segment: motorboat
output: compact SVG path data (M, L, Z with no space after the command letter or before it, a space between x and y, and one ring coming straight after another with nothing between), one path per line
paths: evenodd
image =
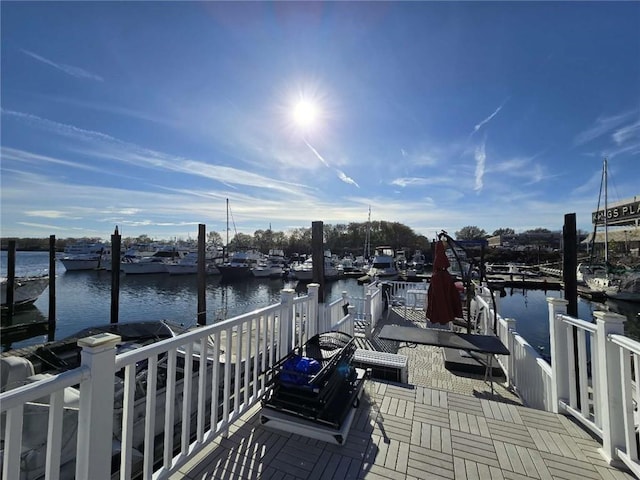
M104 243L98 242L77 242L66 247L60 260L66 271L93 270L101 268L101 263L104 256L108 254L108 248Z
M252 270L253 276L259 278L279 278L284 277L287 265L283 250L279 249L271 249L266 259L258 262L258 263Z
M190 252L185 256L179 260L166 263L166 271L171 275L190 275L197 274L198 268L198 252ZM216 264L216 259L207 254L205 261L205 275L219 275L220 272Z
M399 274L394 257L394 252L392 248L388 246L380 246L375 248L375 254L371 265L367 272L370 278L380 278L391 279L396 278Z
M46 274L45 276L16 278L14 282L14 299L13 297L14 308L26 306L33 304L45 290L49 283L49 278ZM7 307L7 296L8 278L0 278L1 296L1 308Z
M296 279L302 282L309 282L313 280L313 260L311 256L302 263L293 267L291 271L292 271ZM330 252L325 251L324 256L324 280L334 280L339 278L343 273L337 266L336 262L333 259Z
M258 252L252 249L247 249L234 252L229 262L218 266L223 281L233 281L248 278L252 276L252 269L257 266L258 262L262 260L262 255Z
M110 324L86 329L64 339L13 352L7 352L0 360L0 367L2 383L0 391L4 392L31 383L49 378L64 371L80 367L81 348L77 345L79 339L103 333L111 333L121 336L121 342L116 346L118 355L183 333L185 328L163 321ZM49 414L49 398L45 397L24 405L23 441L21 453L21 480L44 479L46 454L48 446L46 425ZM60 448L60 478L74 478L75 464L80 393L78 388L68 387L64 390L63 429ZM146 405L146 388L148 369L146 361L136 365L136 389L133 410L133 432L132 436L133 460L133 473L141 473L144 446ZM112 471L117 468L121 442L123 417L126 413L123 403L125 386L123 371L115 374L114 409L113 454ZM158 361L155 431L156 437L163 436L167 386L168 355L160 355ZM176 412L182 409L184 381L183 376L187 359L183 350L177 350L177 378L174 397ZM199 369L200 357L198 350L199 344L194 344L194 352L192 356L194 379ZM191 412L197 411L198 382L194 380L191 395ZM211 380L205 389L206 395L211 395ZM175 430L179 432L179 421L177 418ZM161 459L162 452L156 451L155 455ZM0 433L4 442L5 428ZM207 359L208 364L213 365L212 359ZM192 421L196 416L192 413Z
M155 252L152 256L142 257L138 261L130 262L125 262L121 264L121 271L128 275L152 274L167 273L167 264L173 261L179 260L183 258L187 255L188 251L168 246Z

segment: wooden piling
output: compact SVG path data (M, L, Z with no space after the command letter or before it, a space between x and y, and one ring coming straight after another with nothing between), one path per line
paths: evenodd
M206 226L203 224L199 224L198 229L198 253L197 276L198 293L197 302L197 325L206 325L206 257L205 253L206 233Z
M112 269L111 274L111 302L110 323L114 324L119 322L119 298L120 276L121 237L118 231L118 227L116 226L114 233L111 237L111 265Z
M49 240L49 275L48 282L49 292L48 296L49 300L48 313L48 341L52 341L55 340L56 319L56 239L55 235L50 235Z
M16 254L16 240L8 240L7 265L7 282L6 295L7 317L9 321L12 321L15 309L15 276Z
M318 292L318 300L320 303L324 303L325 282L324 269L324 249L323 236L324 234L322 221L314 221L312 224L312 257L313 267L312 274L313 282L320 285Z
M567 306L567 314L577 318L578 314L577 271L577 244L576 217L575 213L565 214L563 233L563 270L564 292L564 298L569 302Z

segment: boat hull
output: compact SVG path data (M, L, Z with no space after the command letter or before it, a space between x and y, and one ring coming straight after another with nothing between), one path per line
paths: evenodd
M252 276L251 268L248 266L241 266L226 265L222 266L218 266L221 276L222 281L235 281L248 278Z

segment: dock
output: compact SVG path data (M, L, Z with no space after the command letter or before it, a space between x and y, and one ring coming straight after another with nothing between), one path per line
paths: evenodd
M219 437L170 478L175 479L225 478L230 479L385 479L413 480L418 479L597 479L607 480L636 478L631 474L608 465L598 451L602 445L568 417L526 407L515 394L506 387L503 379L495 378L493 392L482 374L455 371L445 368L442 348L422 345L410 346L382 340L375 335L369 340L358 338L360 348L375 348L408 356L408 384L376 379L367 381L345 445L334 445L297 434L280 432L260 423L260 405L256 405L231 426L227 438ZM404 317L404 308L394 307L383 317L376 331L388 324L424 326L421 312L415 311Z

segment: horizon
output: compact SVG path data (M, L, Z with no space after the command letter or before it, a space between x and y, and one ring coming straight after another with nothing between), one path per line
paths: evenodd
M604 158L608 158L609 204L640 195L640 34L640 2L325 2L45 2L1 2L1 236L29 238L109 238L117 224L122 237L197 238L198 223L225 237L228 198L236 231L251 235L257 230L292 231L318 221L333 225L373 221L397 222L428 238L474 225L489 233L501 228L562 230L565 213L576 213L577 229L589 232L597 206Z

